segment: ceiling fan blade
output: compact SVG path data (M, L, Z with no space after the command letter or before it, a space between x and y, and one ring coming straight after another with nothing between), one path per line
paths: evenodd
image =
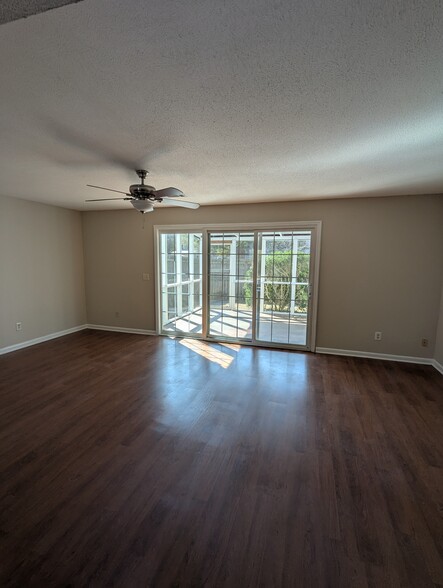
M127 195L129 195L125 192L113 189L111 189L99 186L93 185L89 185L88 183L87 187L91 187L104 190L110 191Z
M133 200L133 198L108 198L104 199L89 199L84 201L87 202L94 202L109 201L122 200L124 201Z
M167 187L169 188L159 189L161 190L156 190L156 196L163 198L176 197L183 197L184 193L180 190L176 188L172 187Z
M196 209L200 207L200 204L192 202L172 199L170 198L162 198L162 202L169 204L173 204L175 206Z

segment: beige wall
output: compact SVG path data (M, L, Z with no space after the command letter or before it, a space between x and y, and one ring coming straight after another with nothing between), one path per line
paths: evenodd
M443 196L408 196L403 197L350 199L251 205L201 207L197 212L181 209L162 209L143 216L132 210L83 213L88 322L95 324L145 329L155 329L155 305L153 225L170 224L323 220L317 339L317 346L322 347L428 357L433 357L440 300L443 266ZM383 341L375 342L373 338L375 330L383 331ZM142 272L151 273L151 282L142 281ZM421 347L421 338L429 339L430 347Z
M437 326L436 342L435 347L435 352L434 357L437 362L443 367L443 287L442 287L440 307L439 314L439 318Z
M0 348L16 344L86 323L86 314L84 277L81 213L18 199L0 197ZM16 332L16 322L22 322L22 331Z

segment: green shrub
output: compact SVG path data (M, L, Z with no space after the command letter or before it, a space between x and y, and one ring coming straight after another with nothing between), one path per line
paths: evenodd
M264 287L264 299L265 305L272 305L273 309L279 312L289 312L290 308L291 298L292 262L292 250L285 251L277 251L272 255L267 255L265 263L265 274L269 280L274 280L277 282L285 282L280 284L266 283ZM297 282L308 282L309 272L309 255L298 255L297 264ZM308 287L298 287L296 295L296 309L300 312L306 311L308 302ZM248 306L252 306L252 288L251 284L244 284L244 291L245 301ZM246 274L247 278L252 279L253 272L252 267Z

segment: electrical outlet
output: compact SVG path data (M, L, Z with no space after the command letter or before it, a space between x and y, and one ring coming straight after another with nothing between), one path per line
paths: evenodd
M22 329L22 324L21 322L17 322L16 325L16 331L21 331Z
M429 343L429 340L425 338L422 338L421 343L422 347L428 347Z
M117 310L115 313L115 317L118 318L119 318L120 314Z
M143 273L142 275L142 279L145 281L149 281L150 279L150 274L148 273Z
M374 340L379 341L382 339L382 332L375 332L374 335Z

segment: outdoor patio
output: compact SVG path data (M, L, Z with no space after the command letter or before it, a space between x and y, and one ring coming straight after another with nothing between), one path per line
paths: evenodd
M306 315L292 315L288 319L288 313L277 313L261 312L257 327L257 340L265 342L299 345L306 345ZM252 311L244 310L234 311L230 309L221 308L210 312L210 328L209 335L216 337L225 337L243 340L252 340ZM171 321L164 326L164 332L171 333L202 333L202 310L198 309L193 312Z

